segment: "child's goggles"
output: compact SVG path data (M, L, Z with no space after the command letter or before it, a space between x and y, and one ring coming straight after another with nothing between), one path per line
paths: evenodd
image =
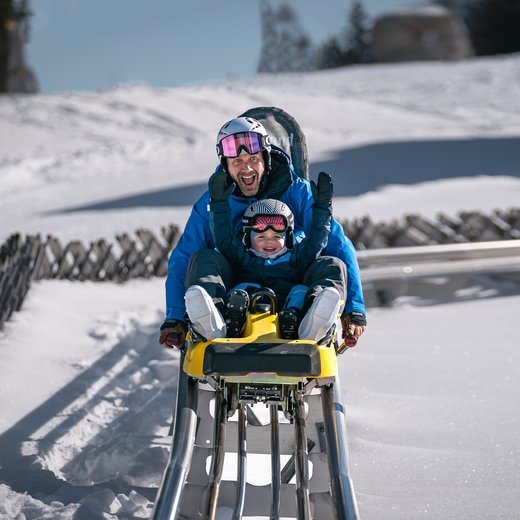
M239 156L242 150L251 155L257 154L267 147L267 137L255 132L242 132L224 137L217 145L217 151L220 156L230 158Z
M263 232L270 228L271 229L276 232L286 232L288 225L287 221L285 217L281 215L256 215L253 220L252 227L253 231L258 232Z

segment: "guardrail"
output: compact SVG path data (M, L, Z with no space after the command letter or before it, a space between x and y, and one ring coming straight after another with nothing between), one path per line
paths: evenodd
M520 240L504 240L499 241L478 242L459 244L450 244L394 248L376 249L361 251L357 254L360 267L367 267L388 266L388 264L402 264L404 258L408 263L429 262L441 258L445 261L506 257L520 257Z
M501 281L520 282L520 240L508 240L475 243L423 246L361 251L358 255L365 295L372 305L387 305L399 296L419 296L425 298L451 298L459 290L470 285L480 283L475 277L486 277Z

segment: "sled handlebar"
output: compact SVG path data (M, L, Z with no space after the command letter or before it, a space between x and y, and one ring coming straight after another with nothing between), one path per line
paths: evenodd
M346 336L343 341L337 348L337 354L341 354L342 353L348 349L354 347L357 343L357 338L356 338L352 336Z

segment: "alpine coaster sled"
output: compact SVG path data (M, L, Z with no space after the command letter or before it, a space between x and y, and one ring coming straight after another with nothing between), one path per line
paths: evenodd
M159 489L152 518L156 520L188 520L239 519L249 517L313 519L357 520L359 516L349 471L345 413L341 402L337 363L338 344L334 328L321 342L281 339L278 330L278 317L274 300L256 305L253 297L243 337L196 342L188 338L187 347L180 355L179 378L170 457ZM280 109L260 107L244 113L261 121L273 133L273 126L283 128L292 160L304 166L297 172L308 177L305 140L297 122ZM247 482L247 457L255 457L255 467L259 467L259 459L268 470L268 481L261 484Z

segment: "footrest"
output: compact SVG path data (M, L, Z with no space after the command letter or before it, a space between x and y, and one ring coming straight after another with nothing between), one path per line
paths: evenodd
M203 370L205 375L240 376L252 373L275 373L281 376L289 376L318 377L321 372L321 362L319 350L315 345L308 343L212 343L207 346L204 355Z

